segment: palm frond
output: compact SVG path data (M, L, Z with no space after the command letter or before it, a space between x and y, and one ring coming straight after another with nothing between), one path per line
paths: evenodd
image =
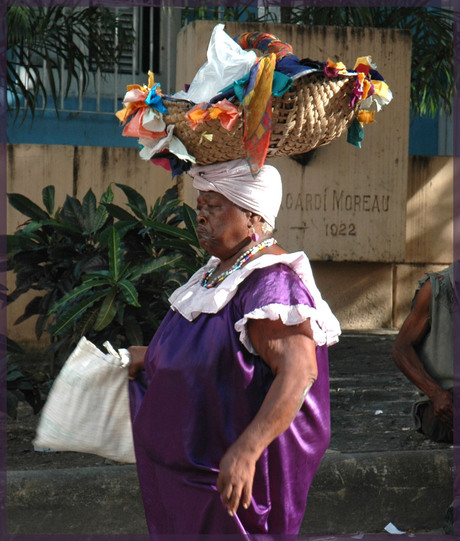
M41 7L10 6L7 11L7 86L17 117L22 106L33 115L41 97L43 101L42 106L46 108L48 97L52 99L56 112L59 97L63 94L67 96L73 81L81 85L82 91L87 88L91 74L95 76L97 72L117 63L123 51L132 45L134 38L134 30L125 26L109 8L99 7L77 8L59 6ZM24 85L24 74L28 83Z

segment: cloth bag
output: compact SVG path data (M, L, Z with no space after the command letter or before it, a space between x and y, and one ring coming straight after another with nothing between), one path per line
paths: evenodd
M41 413L34 442L34 447L59 451L70 451L94 454L119 462L135 463L128 385L128 376L129 352L125 349L115 350L108 341L104 343L109 353L104 353L84 337L82 337L55 380Z

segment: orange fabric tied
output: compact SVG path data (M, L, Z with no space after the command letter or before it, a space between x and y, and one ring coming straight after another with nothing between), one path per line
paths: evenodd
M272 109L272 89L273 75L276 64L276 56L273 52L267 56L261 57L251 70L255 70L255 76L254 81L250 75L246 96L244 96L243 103L245 118L243 139L243 143L252 173L255 174L264 164L268 149L271 133Z
M218 118L225 130L231 131L239 117L238 108L228 100L224 99L212 105L208 106L204 102L195 106L186 114L186 118L189 120L191 129L195 130L197 126L209 120Z
M114 114L121 122L125 123L130 116L134 114L137 110L148 106L145 101L151 89L154 85L154 75L150 70L148 73L148 85L142 85L137 84L127 85L127 90L123 102L124 108Z
M126 122L128 118L138 110L138 109L147 107L145 100L149 92L146 93L140 85L129 85L127 88L127 92L124 98L123 102L124 108L121 110L115 113L118 119L122 122Z
M364 124L369 124L374 122L375 120L375 111L362 110L358 112L358 121Z
M127 123L123 130L122 135L128 137L137 137L137 138L153 140L162 138L166 136L166 131L157 132L153 132L144 128L143 123L144 115L146 111L146 106L138 109L128 124Z

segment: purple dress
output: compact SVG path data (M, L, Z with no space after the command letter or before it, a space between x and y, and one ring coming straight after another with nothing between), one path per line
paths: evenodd
M296 273L283 263L253 271L240 285L234 297L215 314L202 313L191 322L177 312L170 310L149 345L145 365L148 387L139 408L134 413L133 431L139 480L150 534L297 534L302 522L308 490L330 440L330 414L327 345L316 347L318 376L291 426L267 447L257 462L251 504L247 511L240 506L234 517L229 516L216 489L219 462L228 448L256 415L273 380L272 372L259 356L249 352L242 344L234 324L252 311L265 306L314 306L313 298Z

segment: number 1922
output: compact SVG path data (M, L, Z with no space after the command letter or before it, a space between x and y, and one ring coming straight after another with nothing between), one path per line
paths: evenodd
M332 237L341 236L356 236L356 228L354 223L347 224L343 223L337 224L334 223L330 224L326 224L326 236L334 236Z

